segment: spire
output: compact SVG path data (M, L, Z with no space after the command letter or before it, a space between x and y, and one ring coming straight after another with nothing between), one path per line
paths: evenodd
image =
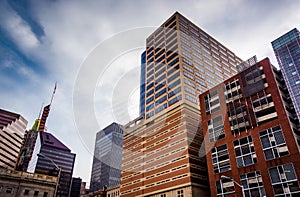
M54 88L51 99L50 104L51 106L54 96L54 95L56 91L57 86L57 82L56 81Z

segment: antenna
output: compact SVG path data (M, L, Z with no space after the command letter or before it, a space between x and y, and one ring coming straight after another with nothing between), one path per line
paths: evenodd
M40 119L43 107L44 103L43 101L41 107L38 117L38 119Z
M50 103L51 106L54 96L54 95L56 91L57 86L57 82L55 82L54 90L53 91Z

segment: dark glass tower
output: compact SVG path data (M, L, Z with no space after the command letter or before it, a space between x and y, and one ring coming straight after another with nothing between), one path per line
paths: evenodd
M145 77L146 61L146 51L144 51L141 56L141 67L140 84L140 108L139 106L140 115L144 114L145 112Z
M299 120L300 118L300 34L298 29L294 28L294 29L283 35L277 39L272 42L272 46L276 56L279 65L281 69L288 88L289 92L297 114Z
M104 129L98 132L96 135L93 164L92 169L91 178L90 191L96 191L107 187L107 188L116 186L120 184L121 169L122 161L123 134L123 126L116 123L112 123L112 124L108 126Z
M41 174L46 174L54 176L58 176L58 170L51 161L51 160L61 169L61 173L59 179L59 185L56 197L57 196L64 197L69 197L71 183L75 159L75 154L70 152L72 151L67 147L60 141L54 136L50 133L46 132L39 132L37 138L34 149L33 154L28 166L28 171ZM45 155L45 157L38 157L37 154Z

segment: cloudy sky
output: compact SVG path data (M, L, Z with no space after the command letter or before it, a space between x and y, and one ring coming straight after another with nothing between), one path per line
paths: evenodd
M146 37L176 11L178 11L226 46L244 60L256 54L259 60L265 57L269 57L274 65L277 65L270 42L295 27L299 29L300 13L300 0L268 0L264 1L256 0L249 1L243 0L237 0L159 1L108 0L98 1L32 1L0 0L0 108L22 114L29 122L28 129L32 125L39 113L41 106L49 103L55 82L58 83L56 92L47 125L49 131L68 146L77 156L73 176L82 177L89 185L95 136L96 132L115 121L124 124L138 115L138 88L140 55L144 48Z

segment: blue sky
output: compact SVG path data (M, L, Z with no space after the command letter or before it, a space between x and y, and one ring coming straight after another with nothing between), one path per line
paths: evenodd
M181 1L112 1L108 0L98 1L29 1L9 1L1 0L0 8L0 108L20 113L29 121L28 128L32 125L40 110L42 103L46 104L50 102L51 94L56 80L58 85L48 121L48 130L66 144L77 156L75 166L74 176L82 177L84 181L90 182L91 163L96 132L115 121L123 124L130 119L134 119L138 112L138 75L140 56L144 46L144 41L152 29L147 27L156 27L161 24L177 10L184 15L243 59L257 55L259 60L268 56L273 64L277 65L270 42L295 27L299 28L300 14L300 2L295 0L259 1L230 0L192 1L187 2ZM91 80L87 77L78 91L77 86L78 79L83 71L82 68L99 46L107 46L103 44L108 44L109 49L105 51L111 62L106 65L101 64L101 59L95 59L103 69L91 88L93 94L88 94L89 85ZM114 100L113 96L121 79L126 78L128 84L134 84L128 97L121 101ZM87 109L85 101L87 97L92 95L92 103L87 103L95 107L92 116L96 116L97 124L91 126L89 117L77 116L76 110L83 111ZM136 28L142 29L142 37L134 36L123 39L121 43L129 47L127 51L116 51L120 48L117 38ZM81 106L74 106L74 94L77 100L83 101ZM87 124L83 129L78 124L78 120ZM92 75L96 68L92 68L88 71ZM137 43L136 47L131 43Z

